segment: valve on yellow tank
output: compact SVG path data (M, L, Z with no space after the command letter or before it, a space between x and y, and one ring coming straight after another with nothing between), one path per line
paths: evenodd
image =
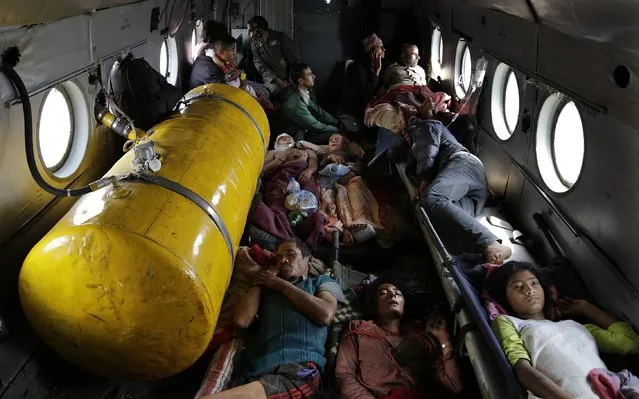
M113 131L120 136L130 140L140 139L146 137L147 133L131 126L127 119L121 116L117 117L106 108L106 107L96 104L96 119L101 123Z

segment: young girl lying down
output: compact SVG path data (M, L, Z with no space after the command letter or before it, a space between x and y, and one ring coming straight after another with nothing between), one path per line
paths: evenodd
M549 291L537 267L527 263L511 261L496 269L487 278L486 287L495 300L507 311L509 315L500 315L494 321L492 327L509 361L514 367L518 379L529 392L529 397L554 398L598 398L588 381L588 374L595 369L607 369L599 355L599 351L618 354L639 354L639 337L628 323L620 321L584 300L566 299L559 300L556 312L559 319L568 316L582 316L591 320L593 324L580 324L572 320L552 321Z

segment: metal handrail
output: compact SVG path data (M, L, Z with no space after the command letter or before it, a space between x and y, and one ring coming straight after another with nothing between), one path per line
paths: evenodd
M441 239L437 233L428 215L423 207L418 206L417 213L419 219L425 224L427 231L431 238L445 266L452 264L453 258L447 250L444 245Z
M492 352L488 351L485 343L485 339L480 331L476 330L463 332L463 342L473 367L474 373L482 389L482 397L496 399L511 398L500 383L499 378L494 372L484 361L487 357L492 356ZM425 210L421 206L415 205L415 211L420 221L420 228L423 234L438 272L444 292L451 309L456 308L455 304L459 302L462 297L458 287L453 278L445 273L455 260L445 248L442 241L436 232ZM456 335L458 326L462 331L473 322L473 318L469 316L467 311L463 307L458 310L455 318L456 322L454 329ZM416 192L414 185L408 181L403 165L397 164L397 170L411 198L415 198Z

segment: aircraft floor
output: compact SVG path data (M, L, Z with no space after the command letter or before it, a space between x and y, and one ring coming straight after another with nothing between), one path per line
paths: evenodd
M38 338L25 319L18 305L11 307L16 310L6 321L11 333L10 338L0 343L0 399L173 399L192 399L197 392L211 356L205 356L189 369L174 377L155 382L136 382L114 381L93 375L64 360ZM373 243L369 246L340 251L340 262L348 264L365 273L375 273L403 265L405 269L417 272L416 278L422 281L439 282L435 270L430 263L430 256L417 227L414 227L416 235L385 250ZM315 253L317 257L327 262L330 257L330 247L325 247ZM436 301L447 307L447 303L442 293L436 296ZM470 370L468 382L473 385L474 379ZM396 205L407 210L400 200Z

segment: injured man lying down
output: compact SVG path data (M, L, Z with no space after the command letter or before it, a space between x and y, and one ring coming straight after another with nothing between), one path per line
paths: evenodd
M352 143L339 133L331 136L328 145L318 146L304 141L296 142L289 134L282 134L276 138L274 150L269 151L265 158L260 202L254 208L252 222L255 226L281 239L297 236L303 239L309 246L314 247L323 239L330 240L333 232L340 232L341 245L354 245L368 240L376 236L376 232L383 229L379 219L379 208L377 202L362 178L358 176L360 163L364 153L357 143Z

